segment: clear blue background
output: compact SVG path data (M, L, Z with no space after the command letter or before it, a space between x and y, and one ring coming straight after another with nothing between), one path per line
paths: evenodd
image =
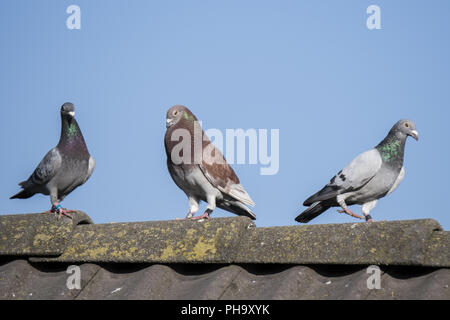
M257 165L233 165L244 186L255 201L258 226L292 225L306 198L314 193L355 156L377 144L397 120L408 117L416 122L420 135L420 143L408 138L405 161L406 177L398 189L390 196L381 200L372 212L375 220L434 218L446 229L450 229L449 177L450 97L450 1L260 1L136 1L4 1L0 1L0 118L1 154L0 213L5 214L40 212L50 208L49 198L39 194L28 200L8 200L19 189L17 183L27 178L48 150L57 144L60 131L59 107L68 100L77 107L77 118L97 166L90 180L67 197L63 204L67 208L84 210L96 223L176 219L187 215L188 203L184 193L175 186L167 171L163 142L166 110L174 104L186 104L203 122L204 128L253 128L280 129L280 172L273 176L261 176ZM381 6L382 30L368 31L366 9L371 3ZM81 30L68 30L66 9L71 3L81 6ZM357 221L330 209L312 223L341 223ZM217 208L212 217L233 216Z

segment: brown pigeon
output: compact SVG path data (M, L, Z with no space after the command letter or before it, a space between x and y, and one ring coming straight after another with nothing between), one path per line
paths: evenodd
M189 109L180 105L175 105L168 110L166 118L166 132L164 140L167 157L167 164L170 175L179 188L183 190L189 199L189 212L185 219L197 219L208 218L216 206L230 212L256 219L255 215L246 205L254 206L255 204L241 184L233 169L229 165L220 151L213 145L208 137L203 131L197 119ZM197 217L193 215L199 210L199 200L209 203L203 215Z

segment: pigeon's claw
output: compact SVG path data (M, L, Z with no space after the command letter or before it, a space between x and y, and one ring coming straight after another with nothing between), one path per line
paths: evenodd
M339 213L345 213L355 218L361 219L365 219L363 217L351 211L350 209L346 208L343 210L338 210Z
M71 219L73 219L72 215L70 214L76 211L70 210L68 210L64 208L60 208L57 213L59 213L58 220L61 219L61 218L63 215Z

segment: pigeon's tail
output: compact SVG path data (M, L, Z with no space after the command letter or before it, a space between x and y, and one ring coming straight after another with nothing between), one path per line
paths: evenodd
M35 193L27 189L23 189L18 193L10 197L10 199L26 199L32 197Z
M304 201L303 205L306 206L312 206L315 202L325 201L336 197L339 193L341 191L339 187L335 186L331 186L327 185L322 189L315 194L308 198L308 199Z
M231 200L227 200L229 201L224 201L220 203L217 203L217 206L222 209L236 214L242 216L246 216L252 219L252 220L256 220L256 215L247 207L243 204L237 201Z
M321 214L331 207L330 206L330 205L323 202L315 202L298 216L294 219L298 222L303 223L307 223Z

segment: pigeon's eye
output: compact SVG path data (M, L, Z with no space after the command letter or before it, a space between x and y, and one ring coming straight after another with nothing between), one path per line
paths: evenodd
M404 124L406 128L409 128L410 127L409 123L406 123Z
M177 116L179 112L178 110L175 110L173 113L174 116Z

